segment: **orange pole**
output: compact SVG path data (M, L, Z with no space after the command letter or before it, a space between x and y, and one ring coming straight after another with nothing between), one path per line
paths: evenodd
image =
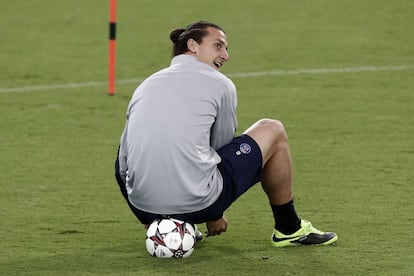
M110 0L109 26L109 39L108 72L108 91L109 95L114 95L115 91L115 63L116 41L116 0Z

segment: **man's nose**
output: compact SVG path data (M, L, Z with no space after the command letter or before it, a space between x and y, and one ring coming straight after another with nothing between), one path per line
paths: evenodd
M225 49L224 48L221 58L223 58L226 62L229 58L229 55L227 50Z

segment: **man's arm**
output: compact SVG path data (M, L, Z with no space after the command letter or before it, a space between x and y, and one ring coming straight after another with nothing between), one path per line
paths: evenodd
M230 80L229 84L228 89L222 96L216 119L211 131L211 140L210 142L213 148L217 150L223 146L231 141L234 137L237 126L236 110L237 102L237 98L236 89L233 83Z
M124 130L121 136L119 149L118 150L118 157L119 167L117 168L117 172L119 176L124 181L122 182L126 183L127 160L127 138L126 140L127 134L127 129L128 121L125 125L125 126Z

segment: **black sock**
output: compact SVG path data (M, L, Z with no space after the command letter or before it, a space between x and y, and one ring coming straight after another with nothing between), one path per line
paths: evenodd
M271 206L275 220L275 229L287 235L296 232L300 227L301 221L296 212L294 206L293 198L292 200L285 204L281 205L271 205Z

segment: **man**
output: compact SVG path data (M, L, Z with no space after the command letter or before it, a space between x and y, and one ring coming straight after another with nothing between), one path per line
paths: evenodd
M300 219L296 213L293 202L293 173L292 162L285 129L280 121L269 119L259 120L238 137L234 137L236 128L236 89L232 81L218 71L229 59L227 38L222 28L212 23L200 21L189 25L184 29L177 29L171 32L170 37L173 43L173 58L170 66L150 76L137 88L131 99L127 110L125 127L121 137L116 164L116 177L123 195L132 211L142 223L148 225L155 219L169 217L180 219L193 224L206 223L208 236L218 235L227 230L227 221L223 213L237 198L259 181L268 197L275 220L275 228L272 235L272 244L277 247L293 245L332 245L337 239L336 233L322 232L313 227L310 222Z

